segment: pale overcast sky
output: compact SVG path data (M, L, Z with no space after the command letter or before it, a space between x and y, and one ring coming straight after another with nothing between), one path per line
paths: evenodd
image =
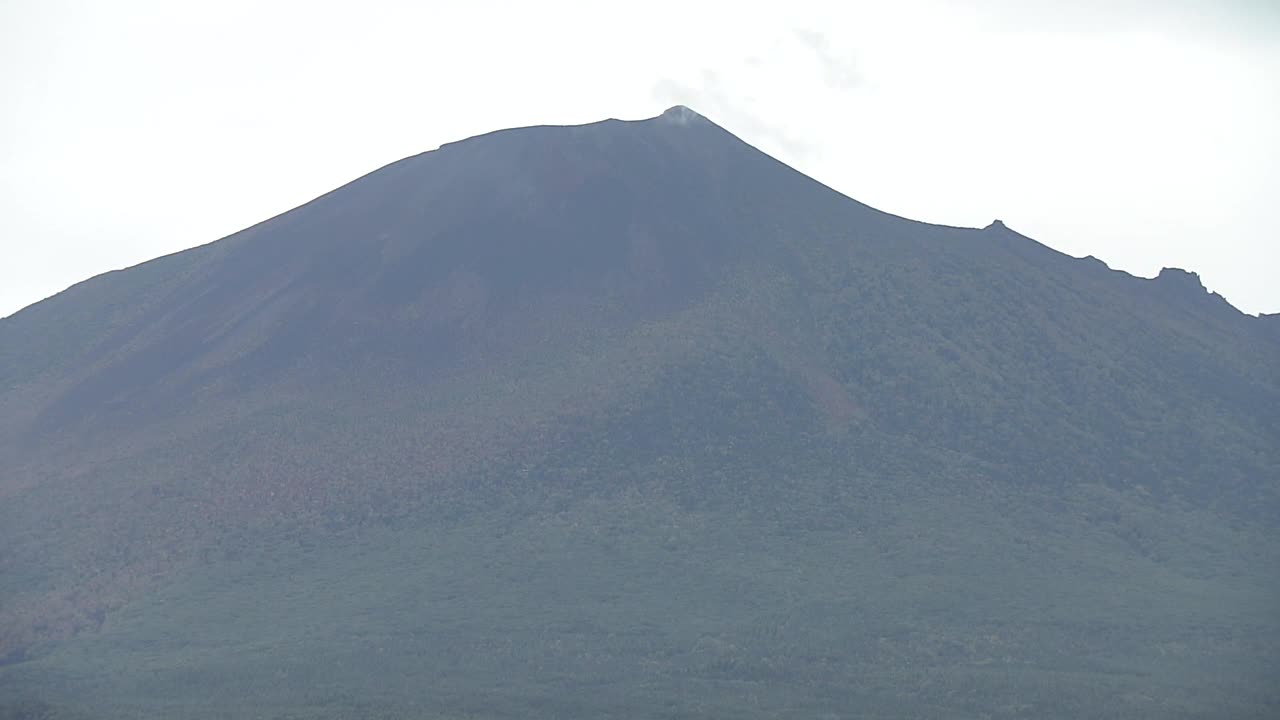
M1196 270L1208 286L1250 314L1280 309L1280 1L980 2L565 3L433 2L110 1L0 0L0 317L87 277L216 239L289 208L395 159L500 127L649 117L676 103L686 104L775 156L854 198L896 214L950 225L984 226L994 218L1059 250L1149 277L1166 265Z

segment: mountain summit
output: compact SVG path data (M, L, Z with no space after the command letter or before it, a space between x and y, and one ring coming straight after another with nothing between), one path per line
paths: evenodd
M663 112L660 119L679 124L704 123L709 123L709 120L697 112L683 105L676 105Z
M985 229L942 227L899 218L854 201L765 155L693 110L679 105L650 120L494 131L395 162L297 208L216 242L86 281L0 322L0 717L410 716L810 716L848 712L889 717L1265 717L1280 709L1274 678L1279 646L1280 338L1273 319L1244 316L1181 270L1147 281L1051 250L995 221Z

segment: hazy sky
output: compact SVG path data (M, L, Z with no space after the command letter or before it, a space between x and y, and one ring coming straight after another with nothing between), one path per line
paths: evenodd
M0 317L90 276L215 239L290 208L381 165L462 137L508 126L654 116L673 103L687 104L762 149L854 198L897 214L947 225L984 226L994 218L1057 249L1149 277L1165 265L1197 270L1207 285L1249 313L1280 310L1280 2L1041 2L1021 0L978 2L569 3L557 2L241 2L0 0Z

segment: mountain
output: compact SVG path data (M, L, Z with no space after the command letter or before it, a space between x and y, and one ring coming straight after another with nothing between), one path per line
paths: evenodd
M1280 342L1274 317L1246 317L1182 269L1145 280L1051 250L996 221L982 230L916 223L857 203L765 155L694 111L679 106L646 121L502 130L395 162L300 207L216 242L91 279L0 321L0 717L1123 717L1274 717L1280 709Z

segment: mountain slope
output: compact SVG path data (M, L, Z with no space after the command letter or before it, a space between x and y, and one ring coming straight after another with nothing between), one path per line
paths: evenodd
M90 280L0 322L0 656L10 659L0 678L24 713L206 716L266 711L284 716L578 714L807 716L851 708L883 715L1209 717L1217 709L1261 717L1276 709L1280 543L1280 346L1267 318L1247 318L1178 269L1145 281L1057 253L997 223L980 230L927 225L888 215L846 198L760 153L693 111L677 107L652 120L497 131L397 162L276 218L212 244Z

